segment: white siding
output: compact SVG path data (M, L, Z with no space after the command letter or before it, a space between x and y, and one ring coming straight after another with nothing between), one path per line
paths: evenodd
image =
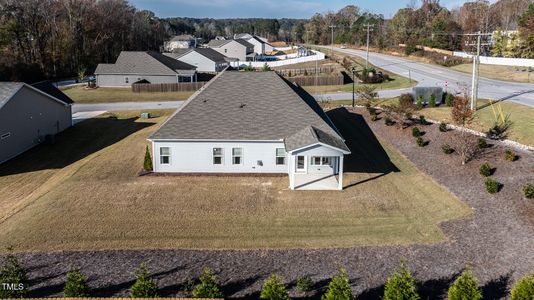
M229 41L231 42L227 43L220 47L212 47L212 49L221 53L227 57L234 58L235 58L241 61L246 61L246 46L243 45L238 42L234 41Z
M197 72L219 72L223 70L228 64L226 63L221 65L217 65L214 61L194 51L192 51L178 58L178 60L197 67Z
M161 172L209 173L288 173L288 160L286 156L286 165L276 165L276 148L284 148L284 144L282 141L278 142L225 142L207 141L183 142L179 141L175 142L154 141L154 172ZM171 150L171 158L169 166L160 164L160 147L169 147ZM213 165L213 148L224 148L224 163L221 165ZM240 165L232 165L232 148L243 148L243 163ZM258 166L258 161L262 161L263 166Z
M110 75L108 74L96 75L97 85L101 87L130 87L134 83L140 80L145 79L154 84L159 83L176 83L178 79L177 80L177 76L171 75L157 76L159 75L147 75L125 74ZM128 77L128 83L126 83L126 77ZM186 80L189 81L189 79Z

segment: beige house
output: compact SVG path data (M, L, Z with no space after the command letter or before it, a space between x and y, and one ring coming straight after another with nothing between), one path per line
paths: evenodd
M47 140L52 140L54 135L72 126L72 117L71 106L73 102L71 99L49 83L41 83L33 85L17 82L0 82L0 163L4 162Z

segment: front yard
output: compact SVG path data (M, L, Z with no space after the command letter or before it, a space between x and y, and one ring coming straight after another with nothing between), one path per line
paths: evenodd
M132 92L131 88L118 88L100 87L96 89L86 89L81 86L69 87L71 88L62 89L62 91L77 103L101 103L124 102L158 101L162 101L185 100L194 93L192 92L179 92L157 93L136 93Z
M141 166L147 137L172 111L155 111L160 117L146 121L135 119L139 112L123 112L83 122L59 136L55 145L37 148L0 167L0 192L5 195L0 202L0 249L12 246L18 251L128 249L181 248L208 249L293 248L348 247L358 245L389 245L442 242L448 239L438 225L448 220L462 218L472 213L470 208L420 171L388 143L377 140L361 117L336 110L330 113L354 153L346 159L345 191L289 191L287 177L176 177L136 176Z

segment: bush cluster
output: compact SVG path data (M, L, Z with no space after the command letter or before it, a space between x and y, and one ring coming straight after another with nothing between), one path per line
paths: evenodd
M410 270L409 270L402 261L400 266L391 277L389 277L385 286L383 300L396 300L401 299L412 300L416 300L421 299L417 292L417 288L416 283L411 274Z
M486 139L482 138L479 138L478 141L478 148L481 149L485 149L489 147L488 143L487 143Z
M64 289L64 297L74 298L83 297L90 297L90 289L86 282L88 281L85 276L81 273L80 269L76 267L72 267L70 271L67 274L66 283Z
M488 193L493 194L495 194L499 192L501 188L501 183L497 182L498 181L491 179L493 178L487 178L485 182L485 186Z
M447 132L448 130L448 124L444 122L441 122L439 126L439 131L442 132Z
M441 147L441 148L443 152L443 153L448 154L452 154L455 150L448 144L443 144Z
M420 136L416 138L416 142L419 147L425 147L428 143L428 142L424 140L421 136Z
M421 109L422 109L424 104L423 103L423 98L422 96L418 96L416 100L416 108L420 110Z
M453 106L454 99L454 95L450 93L446 93L445 98L445 102L446 106L451 107Z
M428 124L424 115L420 115L419 118L419 123L422 125L426 125Z
M483 296L481 290L478 285L477 279L474 277L469 269L465 269L462 273L454 282L452 286L448 289L448 300L462 300L466 299L473 300L479 300L483 299Z
M394 121L389 117L385 117L384 120L386 126L390 126L394 125Z
M434 94L431 94L429 98L428 106L431 107L436 107L436 98Z
M298 280L297 281L297 288L299 291L304 293L312 291L313 287L313 282L311 278L307 276L296 279Z
M205 268L203 274L199 279L200 283L193 289L192 294L192 298L223 298L224 296L221 291L215 275L209 268Z
M355 299L352 293L352 291L349 283L349 279L346 273L345 269L341 268L338 274L333 277L330 282L327 289L326 293L322 296L321 300L350 300Z
M480 175L485 176L483 177L488 177L492 175L492 168L488 163L484 163L479 167L479 171Z
M507 149L505 152L505 158L507 161L511 161L512 162L517 160L517 155L511 150Z
M132 298L153 298L158 297L157 290L157 285L152 276L144 264L141 265L136 272L136 276L137 278L135 282L132 286L130 296Z
M511 300L529 300L533 299L534 295L534 274L530 274L521 279L518 283L516 283L511 292Z
M413 127L412 130L412 136L418 138L416 137L421 137L422 135L422 134L418 127Z
M265 280L262 290L260 294L260 299L269 300L289 300L289 294L281 278L278 274L273 274Z
M534 199L534 185L529 183L523 187L523 193L525 197L525 198L530 199Z

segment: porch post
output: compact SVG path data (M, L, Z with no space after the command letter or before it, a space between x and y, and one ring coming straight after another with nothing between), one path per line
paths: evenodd
M295 168L294 156L290 154L289 155L289 160L288 158L289 166L289 173L290 189L293 190L294 190L295 186L295 172L294 168Z
M338 189L341 190L343 189L343 162L344 156L342 155L338 157L339 165L338 173L339 175L339 183Z

